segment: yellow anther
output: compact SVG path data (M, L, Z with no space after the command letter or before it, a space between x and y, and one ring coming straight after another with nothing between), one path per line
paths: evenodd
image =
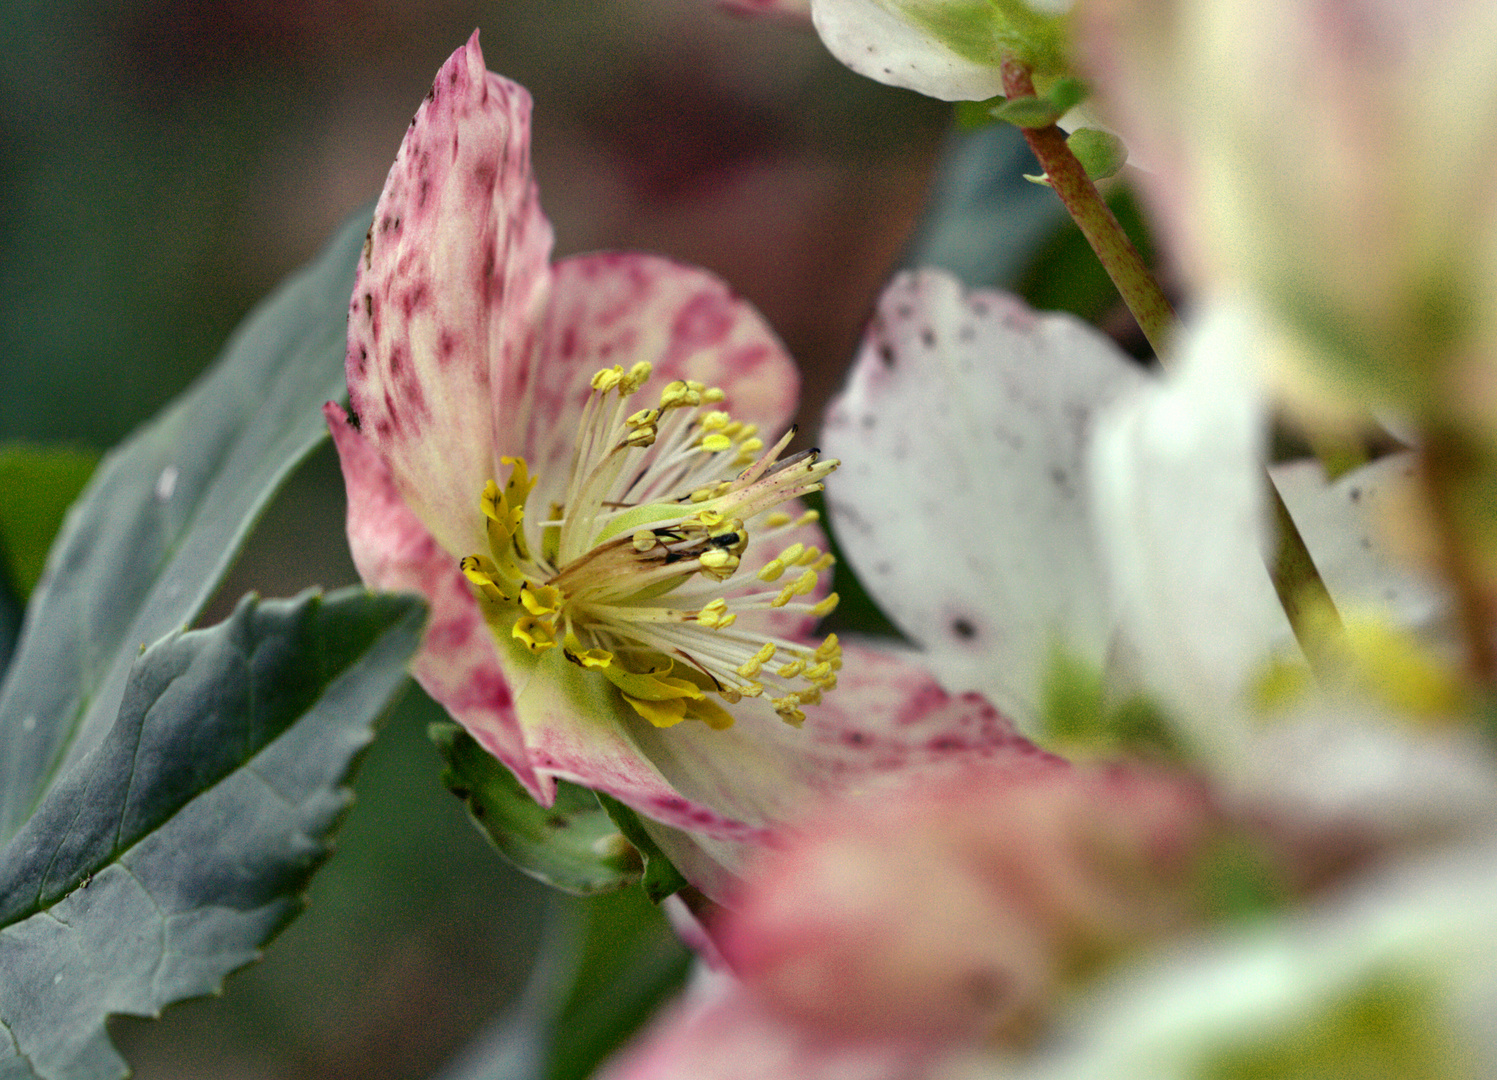
M819 548L813 546L805 549L801 555L794 561L799 566L808 567L815 563L820 559L821 555Z
M647 425L652 425L660 418L660 412L658 408L649 408L636 411L623 421L627 426L636 427Z
M512 630L512 636L521 641L533 652L538 653L556 646L554 623L548 620L526 615L517 619Z
M792 598L810 593L817 587L818 577L815 572L807 570L794 581L784 586L771 603L771 607L781 607L786 605Z
M559 610L563 601L563 595L560 589L549 585L532 586L527 581L520 589L519 598L522 605L531 615L538 616L551 614Z
M650 551L657 545L658 540L654 532L646 528L635 532L632 536L631 540L634 551L642 554Z
M621 396L627 396L637 391L651 376L653 368L650 362L641 360L635 363L625 377L620 390Z
M810 569L819 573L832 567L836 562L835 556L830 553L826 553L814 562L810 564Z
M711 628L719 628L722 624L722 620L727 613L726 608L726 598L718 598L703 607L697 614L697 619L701 625Z
M782 511L776 511L771 513L765 518L764 522L765 528L775 529L782 528L791 524L792 520L791 516L787 513Z
M805 512L796 520L795 525L799 527L805 526L819 521L820 517L819 511L813 509Z
M841 647L837 635L833 633L828 635L821 645L813 653L818 660L827 660L841 655Z
M804 677L809 681L814 683L831 676L832 672L831 666L829 662L824 661L816 665L805 670Z
M797 562L806 550L804 543L796 542L782 550L775 561L782 563L786 567Z
M724 522L725 516L720 510L708 508L697 512L694 516L694 520L711 530Z
M662 410L685 407L695 407L700 404L701 398L700 390L693 390L688 383L678 380L670 383L661 390L660 406Z
M796 677L802 673L806 668L806 660L797 658L780 667L776 673L782 679L791 679Z
M740 454L751 457L755 455L763 449L764 444L761 439L754 437L745 439L740 443L739 450Z
M707 390L706 384L695 380L686 380L686 385L690 390L699 395Z
M774 657L777 648L775 644L767 642L747 661L736 669L738 674L745 679L753 679L759 674L765 664Z
M604 394L618 386L624 379L624 373L621 366L616 365L610 368L606 368L596 372L591 381L591 386L594 391Z
M714 404L722 402L726 396L725 392L720 388L713 387L705 389L701 391L701 401L706 404Z
M730 428L731 418L727 412L719 411L714 411L704 414L699 421L700 425L704 431L721 431L727 434L731 434Z
M703 450L714 453L729 450L732 446L732 440L719 432L706 435L702 440L701 445Z
M658 432L654 424L633 429L622 441L623 445L639 448L647 447L653 444L656 440Z
M803 705L813 705L820 704L822 700L822 688L818 686L808 690L799 691L798 695Z
M839 595L834 592L829 594L810 608L810 613L818 618L831 614L839 604Z
M795 727L800 727L806 719L805 715L798 707L800 700L796 695L792 694L782 698L772 700L771 703L779 717L785 722Z
M725 580L735 572L740 563L740 559L729 551L715 548L704 552L698 557L702 573L718 581Z

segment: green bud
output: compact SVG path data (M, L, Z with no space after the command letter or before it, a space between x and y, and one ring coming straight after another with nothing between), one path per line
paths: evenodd
M1064 112L1047 99L1038 97L1024 97L1005 100L1002 104L991 109L990 114L999 120L1023 128L1043 128L1054 124Z
M1114 176L1127 161L1127 150L1121 139L1112 133L1095 129L1081 128L1072 133L1067 140L1067 145L1083 166L1089 178L1094 181Z

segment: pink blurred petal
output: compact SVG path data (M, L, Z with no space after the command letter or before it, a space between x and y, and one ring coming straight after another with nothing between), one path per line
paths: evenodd
M392 476L369 440L351 428L339 406L329 403L323 408L342 464L348 499L347 533L353 559L363 581L376 589L422 593L430 606L429 622L411 672L419 683L491 753L508 766L540 802L550 804L555 787L531 768L530 759L514 708L509 684L500 666L491 633L454 558L445 553L396 491Z
M347 369L351 403L367 436L387 464L401 496L447 551L462 554L485 549L478 495L496 472L495 431L510 432L529 368L532 328L546 300L551 227L540 211L529 166L529 96L523 88L485 70L476 34L446 62L408 130L377 206L351 301Z
M751 994L727 976L699 976L683 999L657 1020L644 1036L599 1071L596 1080L917 1080L934 1075L938 1058L925 1046L894 1040L872 1043L834 1043L818 1033L796 1028L764 1008Z
M809 24L811 19L811 0L715 0L717 6L735 14L750 16L770 16Z
M1102 769L1036 768L1002 762L965 768L933 783L907 784L896 799L887 792L860 794L808 819L754 866L750 886L718 935L729 965L782 1014L829 1036L979 1040L1023 1033L1049 1003L1077 957L1095 956L1177 928L1196 913L1193 868L1216 818L1199 785L1186 779L1129 767Z

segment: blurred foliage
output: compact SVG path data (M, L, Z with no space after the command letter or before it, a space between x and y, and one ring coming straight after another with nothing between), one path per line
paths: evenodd
M98 454L83 448L19 445L0 446L0 556L4 559L11 582L20 598L28 597L40 578L50 544L60 527L67 508L82 491L98 462Z
M579 903L572 931L579 944L575 965L562 982L567 983L556 1014L544 1080L585 1080L599 1063L652 1015L657 1007L683 983L692 957L657 907L649 903L643 890L628 889Z

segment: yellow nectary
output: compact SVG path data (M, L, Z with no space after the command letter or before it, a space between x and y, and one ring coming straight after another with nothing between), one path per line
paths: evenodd
M503 487L491 479L479 500L487 526L490 552L465 557L460 565L489 612L491 625L504 626L534 654L560 646L567 659L610 680L640 715L661 728L692 718L723 729L733 718L709 693L731 704L746 696L766 695L782 719L797 725L805 719L801 708L835 686L841 655L834 634L814 648L735 625L777 609L827 615L837 604L836 594L808 603L833 556L794 542L752 576L729 586L753 535L760 541L816 520L814 510L795 518L775 507L819 489L838 461L820 461L815 450L779 460L794 431L766 450L755 429L712 407L723 401L722 391L689 381L673 381L661 391L658 405L627 412L627 402L651 376L650 364L641 362L627 372L617 366L596 373L584 412L564 498L526 536L526 501L537 481L522 458L502 458L511 471ZM800 572L783 586L774 585L789 569Z

